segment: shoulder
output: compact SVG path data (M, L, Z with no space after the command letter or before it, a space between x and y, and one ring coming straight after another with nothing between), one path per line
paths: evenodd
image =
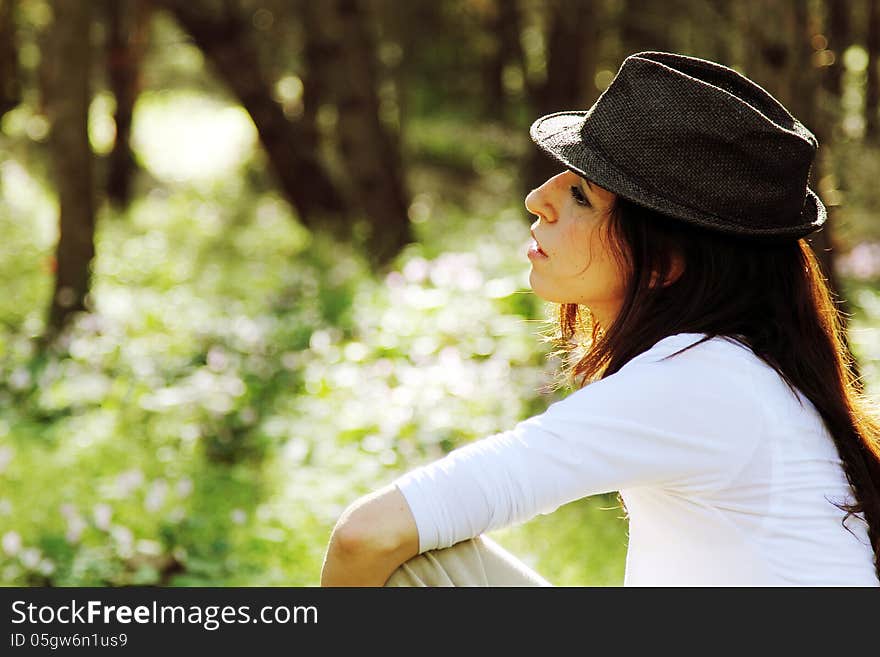
M748 346L730 336L717 336L710 338L704 333L680 333L662 338L650 348L629 361L621 370L638 363L665 363L674 361L678 364L698 367L702 365L709 366L717 365L719 360L752 364L759 360Z
M724 390L734 396L747 398L752 402L756 401L753 390L757 372L770 367L756 356L748 346L729 336L716 336L709 339L704 333L680 333L662 339L644 352L631 359L616 373L598 382L616 379L627 381L626 385L651 385L668 388L670 394L699 394L703 392Z
M764 422L764 411L754 385L756 369L763 363L748 347L729 338L719 336L702 342L705 334L686 333L669 336L629 361L618 372L593 382L569 395L565 400L572 411L626 418L676 431L705 435L717 433L718 427L758 435Z
M627 462L643 468L639 476L627 479L625 485L662 485L680 490L705 490L722 486L749 460L762 439L767 424L761 400L751 384L755 356L750 349L721 338L698 343L705 335L679 334L662 340L629 362L617 372L581 388L550 407L546 413L525 423L577 443L588 443L592 450L612 454L605 462Z
M631 359L618 372L589 385L594 385L608 381L627 381L626 385L657 384L674 389L703 388L707 386L716 389L720 387L748 388L756 369L766 366L749 347L729 336L716 336L709 339L704 333L679 333L660 340L647 350Z

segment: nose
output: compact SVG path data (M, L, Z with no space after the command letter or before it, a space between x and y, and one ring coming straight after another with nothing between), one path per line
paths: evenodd
M546 190L547 182L539 187L531 190L527 195L525 199L525 206L527 211L546 221L553 221L555 218L552 212L552 207L547 203L546 194Z

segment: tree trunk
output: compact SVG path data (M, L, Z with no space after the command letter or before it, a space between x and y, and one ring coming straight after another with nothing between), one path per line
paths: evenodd
M149 19L149 6L145 0L106 0L107 29L106 54L109 87L115 98L116 106L114 117L116 133L113 149L110 153L106 187L108 197L113 204L120 208L128 206L131 194L131 182L136 166L130 143L131 125L134 106L140 89L140 71L145 49Z
M88 126L91 18L88 3L61 2L53 5L54 18L44 43L44 62L47 86L46 104L51 127L49 144L60 209L60 235L56 251L56 276L48 323L47 337L51 338L68 322L72 314L85 309L85 298L90 286L90 265L94 255L94 217L93 158L88 137Z
M580 50L580 55L578 76L580 84L576 97L577 108L588 109L597 99L601 91L596 84L596 75L598 71L600 60L600 43L604 13L602 0L589 0L577 4L579 13L580 25L580 37L583 41Z
M398 0L373 0L371 4L382 27L384 41L399 49L394 62L387 72L394 86L397 105L397 114L402 135L408 124L407 120L414 89L425 74L420 68L419 53L424 52L424 43L432 42L439 28L436 16L439 10L435 5L422 2L403 3ZM307 40L311 39L313 31L308 30ZM306 6L312 6L319 4L307 1Z
M359 0L335 0L311 5L303 15L309 27L308 39L314 42L312 48L323 54L322 76L327 84L327 91L336 102L338 113L336 132L343 165L351 182L352 205L360 209L366 220L363 224L368 257L375 266L381 266L389 262L412 238L408 213L409 200L404 181L398 142L379 117L378 79L374 45L367 18Z
M741 65L740 54L735 46L733 41L741 41L740 35L732 28L735 23L735 8L729 0L713 0L709 4L712 19L717 21L724 28L720 34L714 35L714 56L718 62L728 66ZM699 25L696 30L703 31Z
M814 52L811 40L819 31L817 17L811 14L803 0L788 0L791 13L790 23L792 31L791 54L788 58L788 75L790 82L791 96L788 100L788 108L794 112L796 117L815 134L820 144L824 142L827 133L826 126L819 121L819 104L820 70L811 59Z
M508 94L505 82L505 71L509 65L521 66L524 89L526 77L525 60L520 39L521 23L518 4L512 0L494 0L489 6L489 14L484 28L493 44L492 51L488 54L484 63L485 88L484 101L484 110L491 119L505 118L509 115Z
M880 101L880 80L878 80L878 54L880 54L880 2L876 0L868 0L868 15L867 48L868 54L867 81L865 95L865 141L877 142L878 138L878 101Z
M598 96L595 80L597 60L589 51L596 51L598 47L599 2L595 0L580 3L576 0L557 0L550 5L549 28L547 38L546 68L547 74L543 84L532 86L530 102L535 118L549 113L571 109L588 109ZM563 169L560 165L535 148L531 150L524 174L524 179L527 189L532 189Z
M808 7L800 0L787 0L788 4L791 45L791 55L789 59L788 73L791 96L785 104L800 121L814 133L820 145L820 151L814 164L811 179L811 187L816 190L818 181L833 173L830 155L831 143L822 148L832 133L831 126L822 120L829 118L821 109L819 101L825 71L815 66L812 60L813 48L811 40L819 31L819 18L808 11ZM837 243L834 236L836 206L827 207L828 218L823 228L809 236L807 240L814 252L833 295L838 300L844 326L851 309L842 287L835 260ZM858 365L853 358L852 371L858 381L859 373ZM844 329L843 336L845 346L850 350L847 333Z
M303 146L315 151L319 148L320 136L318 129L318 114L322 107L332 106L334 102L331 88L334 71L330 63L338 59L333 42L326 39L319 20L316 16L315 3L305 0L299 8L303 29L305 34L304 49L304 69L301 75L303 86L303 112L300 121L300 132Z
M791 40L791 55L789 59L788 74L791 97L783 104L816 136L821 148L833 133L823 120L826 116L820 111L819 96L823 72L811 62L813 50L810 39L819 32L817 17L810 14L801 0L788 0L790 12ZM823 229L813 235L810 241L822 266L823 271L833 291L841 296L841 288L834 261L835 253L833 235L834 223L830 214L833 210L829 208L829 219ZM819 180L831 173L830 160L822 155L814 162L811 187L816 188Z
M230 3L213 4L198 0L156 0L157 4L169 10L180 24L191 36L220 77L251 116L282 192L294 207L302 223L309 228L329 227L327 221L337 230L346 228L344 200L319 159L313 131L287 119L282 108L273 98L272 84L262 69L257 52L248 39L249 23L235 13Z
M790 73L791 43L794 28L792 23L793 17L786 0L768 0L759 6L752 3L741 3L740 8L741 25L744 32L744 40L753 46L745 51L745 64L746 74L755 82L766 89L790 109L793 96Z
M669 3L663 3L663 14L660 20L650 12L646 10L645 3L640 0L621 0L619 18L619 33L624 57L636 52L655 50L675 52L677 49L671 38L669 15L670 7Z
M484 33L488 46L481 63L483 72L482 107L484 113L487 117L492 118L504 113L506 102L506 97L503 76L508 54L504 49L502 27L502 14L501 7L510 3L493 0L486 4L484 19L480 27Z
M16 7L14 0L0 0L0 117L10 110L16 107L21 101L21 82L18 64L14 16Z
M844 68L843 56L847 48L851 45L852 39L850 31L850 7L849 3L836 0L828 0L826 4L828 15L828 24L825 33L828 40L828 49L834 54L834 61L827 67L823 81L824 86L834 98L839 99L844 91L842 85Z

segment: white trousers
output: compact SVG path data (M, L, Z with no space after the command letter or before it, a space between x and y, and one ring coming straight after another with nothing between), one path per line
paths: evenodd
M448 548L427 551L410 559L395 570L386 582L385 587L503 587L554 586L495 542L484 535L455 544Z

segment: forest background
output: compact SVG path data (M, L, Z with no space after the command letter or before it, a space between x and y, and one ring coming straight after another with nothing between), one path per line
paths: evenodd
M326 0L0 0L0 404L0 585L316 585L330 529L345 505L415 466L436 459L455 447L512 426L569 392L550 388L557 366L537 334L552 310L528 290L526 191L558 171L528 140L528 125L543 113L591 106L628 54L642 50L668 50L720 61L743 72L777 96L821 141L810 183L829 209L829 223L810 240L848 318L849 342L868 392L877 391L880 353L880 203L878 133L880 6L879 0L665 0ZM627 527L616 496L589 498L491 535L558 585L621 585Z

